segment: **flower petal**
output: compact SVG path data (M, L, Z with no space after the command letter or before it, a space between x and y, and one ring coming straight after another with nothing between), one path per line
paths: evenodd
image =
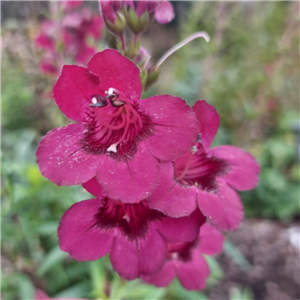
M218 181L219 189L217 194L212 193L199 190L198 199L198 206L201 211L218 229L223 230L233 230L237 228L241 222L243 217L243 206L239 196L236 192L232 189L223 181Z
M96 54L90 61L88 65L88 69L93 73L97 75L100 79L101 90L107 91L110 88L114 88L124 93L127 97L133 101L139 101L140 99L142 90L140 76L140 71L137 66L128 59L120 54L117 50L107 49L103 51Z
M207 223L206 223L201 226L200 231L199 237L200 241L198 247L197 247L200 251L202 253L209 255L213 255L217 254L222 251L223 248L224 238L223 234L213 226Z
M139 262L140 274L151 274L158 271L162 266L165 262L166 258L167 247L166 242L163 238L157 231L153 224L149 224L148 233L146 237L142 238L138 238L137 243L138 243L139 257Z
M128 280L132 280L139 277L139 265L138 252L137 245L135 240L130 240L124 235L120 234L114 241L110 254L111 263L115 271L123 278Z
M97 173L97 179L109 197L126 203L135 203L147 197L153 190L156 186L160 177L160 173L159 164L156 158L143 147L139 147L139 149L132 160L120 161L113 159L106 155L104 155L104 159L102 160Z
M174 217L181 217L190 215L197 207L196 201L196 197L198 188L194 187L182 187L175 181L174 176L174 169L173 164L169 163L162 163L161 166L161 181L157 188L152 193L147 200L151 208L158 210L169 216Z
M79 122L84 120L86 110L91 102L92 96L100 93L99 86L99 78L89 72L89 70L83 67L72 65L64 65L60 76L53 89L53 94L56 102L62 112L68 117L74 120Z
M163 4L158 7L155 11L154 17L157 22L161 24L165 24L170 22L174 19L175 15L174 10L172 4L168 1L164 1Z
M196 114L197 118L200 123L200 125L201 141L205 149L209 149L210 146L218 130L219 125L220 121L219 115L213 106L210 105L203 100L199 100L201 101L198 101L194 104L193 109Z
M79 202L73 205L66 211L61 220L59 225L58 232L60 247L62 250L67 252L75 259L79 261L84 261L88 260L92 261L100 258L107 254L111 247L114 236L111 231L105 231L100 229L95 226L96 219L95 218L95 214L97 214L100 204L100 199L92 199Z
M260 167L253 156L239 148L232 146L219 146L209 150L209 154L227 161L230 167L229 172L222 177L227 183L233 187L238 190L248 190L254 188L257 184L259 179L258 176Z
M144 281L149 284L152 284L158 287L164 287L169 285L174 278L176 274L175 273L175 269L173 261L167 261L159 272L152 275L144 275L141 277L143 281Z
M142 274L148 274L156 272L161 268L166 258L166 249L167 251L166 243L157 231L150 225L147 234L142 238L140 237L134 240L129 240L128 238L121 234L115 239L110 255L111 263L120 276L128 280L132 280L139 277Z
M78 144L81 138L84 130L84 125L80 124L72 124L50 131L41 141L36 152L37 160L41 173L47 178L58 185L76 185L87 181L96 175L96 171L98 167L98 157L87 153L82 149L82 145Z
M194 240L197 238L199 231L199 227L205 222L205 218L198 209L188 217L174 218L166 217L158 221L156 224L157 229L168 242L186 242Z
M87 191L95 196L100 197L103 195L103 190L99 183L98 182L96 178L97 177L93 177L93 178L86 182L81 185L87 190Z
M182 155L186 152L189 151L196 141L196 137L199 132L199 124L193 111L186 103L184 100L179 97L168 95L163 95L161 96L156 96L142 100L140 106L150 118L154 126L153 130L154 134L146 140L151 153L161 160L166 161L171 161Z
M210 273L208 265L206 261L196 248L192 252L192 258L190 261L186 262L177 261L177 269L176 267L177 276L179 280L185 289L190 290L200 290L204 289L205 285L205 281L209 274Z

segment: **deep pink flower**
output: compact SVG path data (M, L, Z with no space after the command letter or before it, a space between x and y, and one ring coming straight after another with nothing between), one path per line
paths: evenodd
M200 123L201 129L198 143L192 147L191 151L176 160L174 165L168 163L161 165L162 171L161 182L157 189L151 195L148 200L151 207L173 217L178 217L190 214L197 206L206 217L220 229L225 230L229 230L237 228L241 221L243 216L243 206L238 195L234 189L241 190L248 190L254 188L258 181L259 166L253 157L248 153L236 147L230 146L221 146L209 149L211 143L218 129L219 123L219 116L215 109L204 101L198 101L193 108Z
M160 161L171 161L183 154L192 147L199 129L199 123L193 111L182 98L169 95L155 96L140 101L141 91L140 71L132 62L114 50L108 49L95 55L88 64L88 68L76 66L64 66L61 75L54 88L54 97L59 108L70 118L78 122L49 132L42 140L37 151L37 160L42 174L58 185L74 185L84 183L96 175L98 180L110 197L125 202L136 202L148 196L156 186L160 178Z
M62 217L58 230L59 241L61 249L67 252L75 259L80 261L93 260L99 259L109 253L111 262L115 270L124 278L130 280L137 278L143 274L151 274L158 271L164 263L166 258L167 242L186 242L194 240L198 236L199 228L205 220L205 219L198 209L190 217L174 218L167 217L160 212L150 209L145 199L135 204L126 204L112 199L106 196L95 179L93 179L83 185L86 189L96 195L96 199L82 201L73 205Z
M174 10L172 4L168 1L134 1L130 0L124 1L115 1L111 0L105 1L99 0L100 7L100 11L102 16L105 21L108 21L113 24L116 22L117 14L122 10L120 9L128 7L133 8L139 18L146 12L150 14L154 13L154 17L156 21L163 24L172 21L174 17Z
M210 273L208 265L202 254L210 255L214 255L221 252L223 246L224 238L222 234L215 228L207 223L201 226L198 238L191 242L179 243L168 243L167 261L166 262L160 271L155 274L142 276L142 278L145 282L156 285L158 287L163 287L169 285L172 280L177 276L183 287L189 290L201 290L205 287L205 282Z
M104 23L100 16L93 16L92 11L88 8L84 8L74 11L68 8L66 13L61 20L57 21L49 20L44 20L35 41L37 47L43 49L43 56L41 66L42 70L47 73L53 75L58 75L60 69L66 57L70 60L85 65L96 52L96 48L89 45L88 40L89 37L93 37L94 42L102 39L102 30ZM76 3L69 5L73 6L81 2L71 1ZM64 1L60 4L64 5Z
M46 300L50 299L57 300L66 300L66 298L51 298L46 295L48 294L45 294L42 290L38 289L36 289L35 292L35 300ZM78 298L74 299L68 298L68 300L87 300L85 299L80 299Z

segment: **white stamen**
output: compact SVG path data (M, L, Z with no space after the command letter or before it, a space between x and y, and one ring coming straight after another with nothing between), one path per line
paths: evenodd
M108 89L108 93L109 95L114 93L115 91L115 89L111 87L111 88Z
M117 145L119 145L115 143L111 145L109 146L111 147L107 148L107 152L112 152L117 153Z
M92 101L93 104L96 104L97 102L97 98L96 97L92 97L91 101Z
M124 215L123 218L124 219L128 222L130 221L130 217L128 215Z

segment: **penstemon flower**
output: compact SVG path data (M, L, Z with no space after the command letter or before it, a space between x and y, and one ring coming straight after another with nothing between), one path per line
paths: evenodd
M83 183L96 176L99 182L110 197L123 202L138 202L143 198L148 197L160 180L160 161L171 161L177 158L191 148L199 131L199 123L192 109L179 97L168 95L162 95L140 100L141 92L140 71L131 61L121 55L115 50L108 49L95 55L88 64L88 68L76 66L64 66L61 75L54 88L54 97L59 108L70 118L78 122L49 132L41 141L37 151L37 160L42 174L58 185L75 185Z
M153 18L158 22L162 24L168 23L174 19L175 14L172 6L169 1L130 1L132 0L124 1L107 1L99 0L100 12L103 18L108 29L115 35L120 36L124 33L127 26L136 34L140 34L147 30Z
M160 270L166 259L167 247L167 243L182 242L186 242L193 241L197 236L199 231L199 227L204 223L205 219L198 209L190 217L172 218L166 216L160 212L150 209L146 200L142 200L138 203L134 204L126 204L108 197L103 191L95 179L93 179L83 185L87 190L94 194L98 198L82 201L73 205L62 217L58 230L59 241L61 249L69 253L75 259L81 261L98 259L109 253L111 262L114 268L118 273L122 277L129 280L137 278L144 274L151 274Z
M102 37L102 30L104 23L100 16L95 16L89 8L85 7L79 7L82 5L82 1L61 1L59 6L64 12L63 17L59 20L53 20L47 19L42 22L40 30L37 34L35 41L36 46L42 50L41 69L46 73L54 76L58 75L61 67L66 59L82 64L86 64L91 57L96 53L96 48L88 44L88 38L92 38L96 41L99 41Z
M156 285L158 287L163 287L169 285L172 280L177 276L181 284L188 290L201 290L204 288L206 279L210 273L208 265L202 254L211 255L217 254L222 251L224 238L222 234L215 228L207 223L201 226L199 236L194 241L182 243L168 243L167 260L161 270L155 274L142 276L142 279L147 283Z
M148 200L151 207L173 217L180 217L190 214L198 206L202 213L214 224L221 230L229 230L236 229L242 220L243 214L243 206L238 195L234 189L241 190L248 190L254 188L258 181L259 166L253 157L248 153L236 147L230 146L221 146L210 149L210 145L218 129L219 123L219 116L215 109L204 101L198 101L193 107L201 126L199 141L183 156L175 160L175 164L167 163L161 166L162 170L162 179L160 184Z

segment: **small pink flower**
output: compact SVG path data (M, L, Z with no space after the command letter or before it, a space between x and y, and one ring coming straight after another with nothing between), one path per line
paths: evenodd
M117 18L117 14L124 8L128 7L134 9L134 10L139 18L146 12L150 14L154 13L154 17L157 22L164 24L169 22L173 20L175 15L174 10L172 4L168 1L133 1L129 0L125 1L116 1L110 0L106 1L100 0L99 2L101 15L105 21L108 21L113 24L115 23Z
M234 189L241 190L248 190L254 188L258 181L259 166L253 157L248 153L236 147L230 146L221 146L209 149L211 143L218 129L219 123L219 116L215 109L204 101L198 101L193 108L200 123L201 129L198 143L192 147L191 151L176 160L174 164L168 163L161 165L162 173L162 179L160 184L151 195L148 200L151 207L173 217L179 217L190 214L198 206L202 213L213 223L220 229L225 230L236 229L242 220L243 214L243 206L238 195Z
M91 9L83 8L75 11L68 9L66 13L60 21L44 20L35 41L37 47L43 49L43 56L41 64L41 67L44 72L53 75L58 75L60 69L65 58L67 57L75 62L85 65L96 52L96 49L88 44L88 38L92 36L95 41L102 39L102 30L104 23L100 16L93 16ZM70 3L71 6L77 5L81 1L72 1L74 5ZM69 0L65 4L69 6ZM64 6L64 2L60 3Z
M108 49L95 55L89 63L87 68L72 65L63 67L61 75L54 88L54 97L59 108L70 118L78 122L49 132L42 140L37 151L37 160L42 174L58 185L76 185L87 181L95 176L109 196L120 201L134 203L148 196L156 186L160 178L160 161L171 161L183 154L192 147L199 129L199 123L193 111L182 98L169 95L155 96L140 101L142 91L140 77L140 70L129 60L114 50Z
M173 7L170 1L162 1L162 3L160 6L159 5L155 11L154 17L157 22L161 24L165 24L170 22L174 19L175 15Z
M167 217L160 212L150 209L145 199L136 204L127 204L108 198L94 178L83 185L86 189L96 195L96 199L82 201L73 205L62 217L58 230L59 241L61 249L67 252L75 259L79 261L92 261L101 258L110 252L110 259L113 266L120 276L126 279L131 280L137 278L143 274L151 274L158 271L164 263L166 258L167 242L185 242L194 240L198 236L199 228L203 223L205 219L198 209L190 217L174 218Z
M191 242L179 243L168 243L167 261L159 272L151 275L143 275L142 279L149 284L153 284L158 287L163 287L169 285L172 280L177 276L184 288L190 290L204 290L205 282L210 273L208 265L202 254L210 255L214 255L221 252L223 246L224 238L220 232L208 223L201 226L198 238Z

